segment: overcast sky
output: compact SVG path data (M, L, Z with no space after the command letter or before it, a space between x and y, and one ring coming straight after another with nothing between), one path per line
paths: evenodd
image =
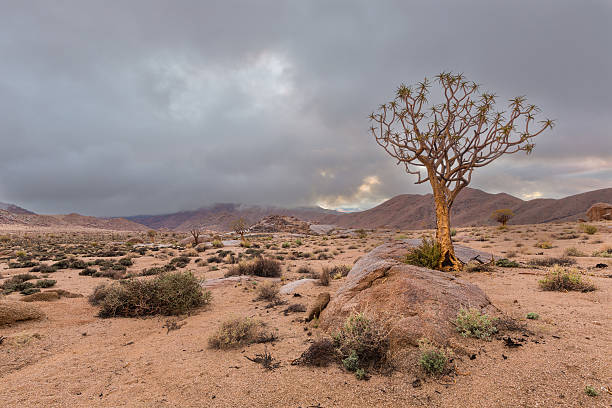
M333 208L367 208L400 193L429 193L430 186L414 186L415 177L408 174L372 140L367 117L379 104L391 100L401 82L410 84L443 71L458 71L499 95L501 101L519 94L542 108L543 115L557 120L557 126L537 139L533 155L513 155L475 172L471 186L490 192L504 191L522 198L560 197L612 185L612 1L372 1L83 1L0 1L0 201L11 202L41 213L80 213L100 216L171 212L221 202L290 206L318 204Z

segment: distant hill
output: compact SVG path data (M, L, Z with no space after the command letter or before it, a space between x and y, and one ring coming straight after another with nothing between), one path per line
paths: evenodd
M35 213L25 209L13 204L6 203L0 202L0 210L4 210L12 214L29 214L31 215L36 214Z
M232 222L241 217L250 225L255 224L263 218L271 215L294 216L302 220L312 221L326 214L336 214L337 212L317 207L283 208L279 207L250 206L238 204L224 203L226 204L217 204L192 211L184 211L170 214L156 215L144 215L124 217L128 220L156 229L169 229L179 231L188 231L192 229L230 230Z
M345 213L323 209L318 207L294 208L263 207L232 204L218 204L193 211L186 211L170 214L126 217L126 219L157 229L164 228L180 231L186 231L193 228L220 230L229 230L232 221L242 216L250 224L254 224L266 216L273 215L293 216L303 220L321 224L333 224L347 228L372 228L383 227L407 229L433 228L435 224L435 213L433 207L433 195L402 194L392 198L373 208L361 212ZM505 193L491 194L478 189L466 188L458 196L453 206L451 220L453 226L486 225L495 224L489 218L494 209L511 208L516 215L509 224L533 224L557 221L569 221L586 217L586 210L596 202L612 202L612 188L597 190L560 199L537 199L526 201Z
M122 218L102 218L79 215L80 214L56 215L40 215L13 204L0 203L0 225L13 225L35 227L55 227L59 228L72 227L80 227L121 231L144 231L150 228Z

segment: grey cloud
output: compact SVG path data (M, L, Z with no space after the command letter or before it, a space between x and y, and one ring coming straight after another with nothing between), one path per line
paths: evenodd
M555 197L610 186L612 130L608 117L612 106L612 55L606 51L612 36L610 2L518 1L503 4L485 1L456 2L451 0L412 4L404 1L220 2L129 1L112 4L100 1L17 2L3 1L0 22L0 201L13 202L39 212L78 212L96 215L121 215L175 211L223 201L283 205L310 205L344 196L347 206L364 205L401 193L427 193L428 186L419 186L376 145L368 133L367 115L380 103L390 100L400 82L412 83L445 70L461 71L505 99L525 93L545 114L558 120L558 127L538 139L535 153L528 157L515 155L476 172L472 186L522 195L538 192ZM381 180L366 194L356 194L367 176Z

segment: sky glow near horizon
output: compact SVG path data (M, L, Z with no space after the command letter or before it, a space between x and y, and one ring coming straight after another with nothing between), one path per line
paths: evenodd
M429 185L415 185L416 177L409 175L376 144L369 132L368 114L392 98L400 83L412 84L443 71L458 71L499 95L500 109L511 96L523 95L542 109L542 116L556 119L557 126L536 139L533 155L511 155L475 172L470 186L493 193L505 192L523 199L562 197L612 185L612 54L608 52L612 35L612 2L520 1L499 5L485 0L460 2L352 1L283 2L279 1L125 1L108 8L106 1L67 1L52 2L3 1L0 21L0 201L13 203L40 213L78 213L102 216L166 213L224 202L280 206L313 206L345 210L366 209L398 194L429 194Z

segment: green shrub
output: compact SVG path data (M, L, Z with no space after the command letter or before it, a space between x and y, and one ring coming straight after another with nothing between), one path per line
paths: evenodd
M199 282L191 272L177 272L159 275L151 280L140 280L132 279L113 284L101 290L101 294L96 294L99 299L98 304L100 308L99 317L136 317L148 315L177 315L210 303L211 295L209 291L203 291Z
M348 362L349 367L356 368L349 371L354 371L358 368L366 368L370 367L379 368L386 362L386 358L389 345L388 337L382 328L375 322L370 320L362 313L350 315L341 330L334 335L334 345L345 367Z
M550 269L545 278L538 282L542 290L549 291L573 291L588 292L596 290L596 288L594 284L583 279L581 274L575 269L566 268L556 265Z
M539 314L534 312L529 312L528 314L527 312L526 318L532 320L538 320L539 318Z
M364 380L369 379L365 370L361 368L358 368L355 372L355 376L357 379L358 380Z
M592 256L597 257L601 257L612 258L612 247L608 247L600 251L595 251Z
M28 274L19 274L13 276L9 279L3 282L0 287L4 294L9 294L13 292L21 292L27 289L30 289L35 287L34 283L28 281L38 278L36 275Z
M224 246L223 242L220 240L213 240L211 244L214 248L220 248Z
M262 343L274 341L276 337L273 333L266 330L263 322L246 317L231 319L222 323L215 333L208 339L208 344L210 348L219 349L228 349L255 343Z
M446 371L449 360L449 356L445 350L437 347L427 339L423 339L419 341L419 347L420 353L419 364L426 373L430 375L440 375Z
M408 264L424 267L431 269L437 269L441 260L442 252L438 243L432 238L423 237L421 244L418 246L410 249L404 259L404 262Z
M596 226L588 224L583 224L582 227L583 231L587 234L591 235L595 234L598 230Z
M474 308L467 309L461 308L458 313L455 323L458 332L465 337L472 337L482 339L489 339L491 335L497 332L497 328L493 325L497 319L491 318L486 314L481 314L480 311Z
M342 363L345 369L351 372L356 372L359 368L359 358L355 350L351 350L351 351L350 355L342 360Z
M568 266L576 264L575 260L568 257L547 257L549 258L537 259L533 259L528 263L533 266L550 267L556 265L564 266Z
M518 262L510 260L506 258L503 258L499 259L495 262L496 266L503 267L519 267L520 265Z
M590 397L595 397L599 395L599 394L594 387L590 386L586 386L585 389L585 394Z
M53 286L56 284L56 280L46 279L41 279L35 283L35 286L39 288L48 288Z
M553 248L553 246L551 242L547 241L540 241L535 244L535 247L542 249L549 249Z

